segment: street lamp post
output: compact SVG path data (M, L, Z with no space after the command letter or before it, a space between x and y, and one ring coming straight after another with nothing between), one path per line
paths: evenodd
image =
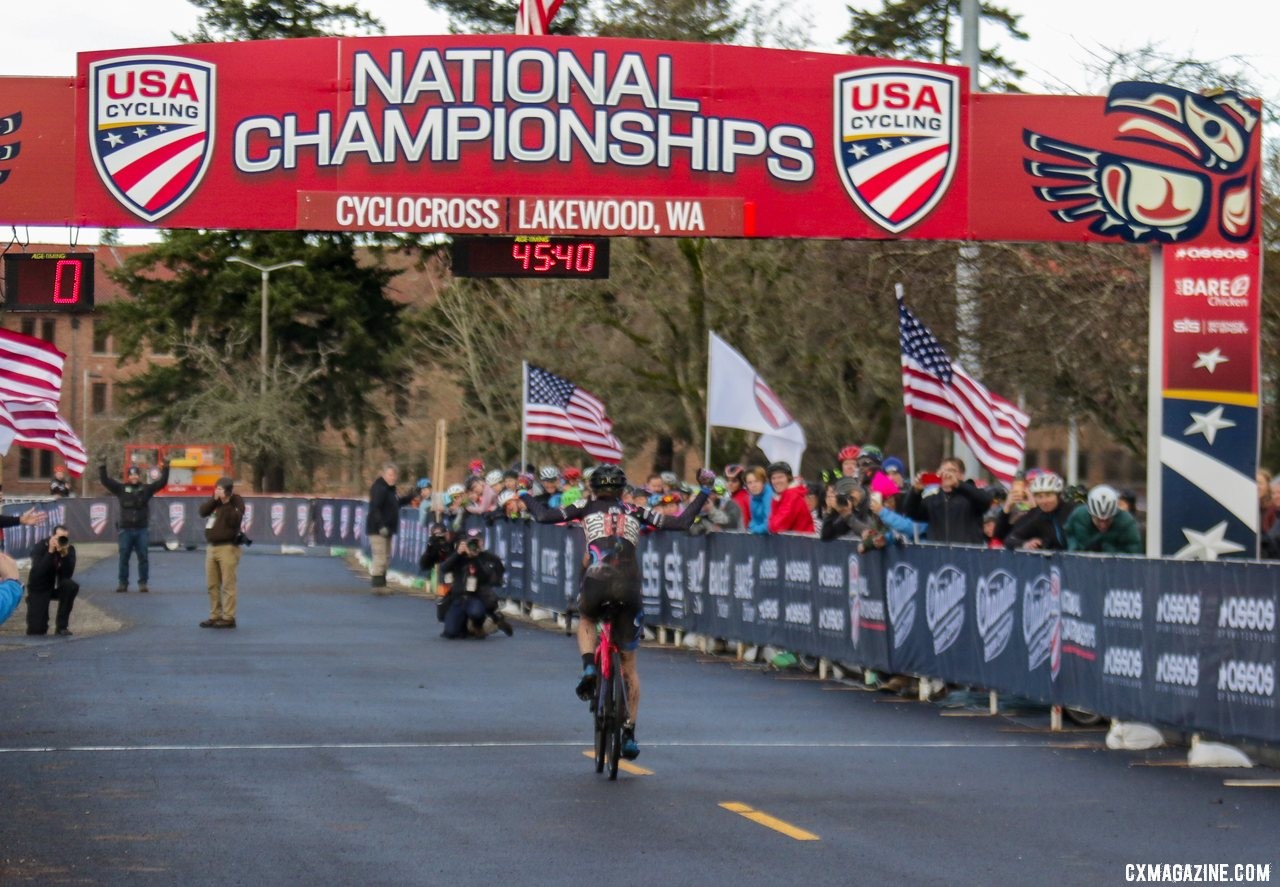
M88 425L89 415L89 384L91 379L99 379L104 378L88 369L84 369L83 376L81 397L82 415L82 427L81 432L84 445L88 447L90 438ZM82 473L82 495L87 497L88 477L88 465Z
M265 395L268 375L268 318L269 296L269 276L271 272L290 267L302 267L305 263L298 259L267 266L263 266L239 256L229 256L227 261L246 265L260 272L261 278L260 358L260 393Z

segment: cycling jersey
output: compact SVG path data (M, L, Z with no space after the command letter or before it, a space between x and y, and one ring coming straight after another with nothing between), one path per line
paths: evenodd
M644 506L638 506L608 497L585 499L557 507L547 507L526 492L520 493L534 520L540 523L578 522L583 529L587 552L578 605L579 612L584 618L597 619L604 601L622 604L614 628L620 633L614 639L622 649L635 649L639 641L643 615L640 578L636 556L636 545L643 530L650 527L657 530L687 530L700 513L708 495L704 490L698 494L680 515L666 515Z

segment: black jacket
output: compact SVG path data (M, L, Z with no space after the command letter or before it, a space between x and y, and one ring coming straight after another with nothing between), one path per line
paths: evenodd
M58 587L71 580L76 566L76 551L74 545L70 546L66 555L49 551L49 542L51 537L45 537L33 545L30 554L31 564L27 582L28 592L55 596Z
M506 567L497 556L487 550L471 556L456 552L440 563L439 574L441 583L448 586L448 591L437 603L437 617L441 622L453 603L462 599L468 594L484 593L502 584Z
M379 535L384 528L388 531L387 535L396 535L399 527L399 508L409 504L415 497L412 492L403 496L398 496L395 487L387 483L380 475L371 485L369 497L369 509L366 521L366 532L368 536Z
M119 528L124 529L138 529L147 528L149 524L149 503L152 497L167 485L170 471L170 464L166 460L161 475L157 480L149 484L123 483L108 476L105 465L100 465L100 482L110 492L119 499L120 507Z
M1041 541L1040 550L1068 550L1068 539L1066 531L1067 519L1075 507L1063 500L1053 512L1045 512L1037 507L1027 512L1001 537L1007 517L1003 512L997 522L996 536L1003 539L1004 546L1009 549L1021 549L1031 538L1037 538Z
M913 488L908 495L904 504L904 513L912 520L927 522L926 541L937 543L984 545L986 541L982 528L984 514L990 507L993 498L990 493L979 489L969 480L965 480L949 493L940 490L928 496Z

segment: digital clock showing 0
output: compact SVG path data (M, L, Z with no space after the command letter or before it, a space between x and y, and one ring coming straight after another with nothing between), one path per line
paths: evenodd
M455 237L452 246L452 271L456 277L501 278L606 279L609 275L609 240L604 238L541 237L508 236L504 237Z
M94 257L93 253L42 252L38 253L13 253L4 255L3 310L13 312L42 312L87 313L94 309Z

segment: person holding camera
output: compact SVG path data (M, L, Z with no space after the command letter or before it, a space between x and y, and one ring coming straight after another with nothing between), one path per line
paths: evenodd
M240 531L245 508L243 498L233 492L233 478L221 476L216 483L212 497L200 504L198 514L205 519L205 537L208 544L206 556L206 578L210 602L210 617L199 624L202 628L236 629L237 573L242 552L240 546L248 542Z
M30 553L31 566L28 578L27 635L47 635L50 600L58 600L58 605L55 620L55 633L60 636L70 636L69 619L80 585L72 578L76 564L76 552L70 541L67 526L59 524L54 528L51 536L35 543Z
M485 636L484 625L486 619L492 619L500 630L510 637L514 630L498 608L498 597L495 589L502 584L506 567L497 556L484 549L481 530L469 530L457 545L455 552L440 565L441 583L449 588L437 604L437 619L445 625L441 636L450 639Z

